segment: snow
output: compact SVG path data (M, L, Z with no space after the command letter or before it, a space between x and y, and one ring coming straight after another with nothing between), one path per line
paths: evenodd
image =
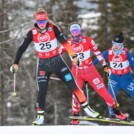
M59 125L60 126L1 126L0 129L0 134L44 134L42 133L47 134L127 134L125 133L129 134L133 134L134 132L134 127L132 126L65 126L67 125L63 126Z

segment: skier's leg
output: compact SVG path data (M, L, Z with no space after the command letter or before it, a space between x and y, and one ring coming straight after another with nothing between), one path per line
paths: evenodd
M77 99L73 93L72 95L72 112L73 116L75 113L79 114L80 110L80 104L78 100ZM82 92L83 92L82 89L84 81L80 78L80 75L78 75L77 78L78 79L76 79L75 80L77 84L77 85L81 91ZM77 77L75 77L77 75L74 73L72 73L74 77L75 79Z
M50 75L50 73L45 72L40 65L37 72L38 89L37 104L36 103L37 109L36 107L37 113L37 117L35 121L33 121L32 125L44 125L44 116L45 102L47 91L48 83Z
M120 83L120 81L119 83L120 79L116 81L115 82L112 78L108 78L111 80L108 82L108 90L109 92L116 101L117 102L116 96L118 92L118 90L122 87L119 87ZM127 117L124 113L120 112L120 111L117 107L116 105L114 109L114 107L110 108L112 107L108 107L110 117L115 117L122 120L126 120L127 118Z
M72 92L76 97L80 103L83 109L88 116L95 117L99 116L99 113L96 112L90 108L88 104L85 96L83 92L81 92L83 91L79 89L74 79L74 77L73 77L71 72L67 65L63 62L62 68L59 69L59 72L56 73L59 78L63 81ZM61 71L64 67L65 68L67 69L63 69L65 70L61 72Z
M117 94L119 89L118 84L119 83L113 80L111 78L107 85L108 89L108 91L114 99L115 101L116 99L115 98ZM109 116L113 118L114 116L115 118L115 115L111 107L108 106L108 108Z
M99 95L100 96L105 100L106 104L107 104L112 107L114 104L115 106L115 102L112 97L107 90L106 86L105 86L104 82L101 77L100 74L99 74L94 66L95 65L90 65L90 68L87 70L90 72L92 72L87 74L88 79L87 80L88 82Z
M75 116L79 116L80 114L80 109L81 109L79 101L77 99L73 93L72 95L72 115ZM79 74L78 76L74 71L74 74L72 71L72 73L74 77L75 78L78 78L76 79L75 80L80 90L82 90L83 85L84 81L85 80L81 79L81 77L78 71L78 75ZM73 119L75 120L71 120L70 125L78 125L79 124L79 120ZM77 77L75 76L77 75Z
M100 75L95 68L94 65L91 65L90 68L90 72L93 72L89 74L91 75L90 76L88 80L88 81L96 92L104 99L107 105L111 107L116 115L116 117L124 120L125 118L126 120L126 115L120 112L117 108L117 106L114 100L110 94L109 93Z
M124 82L121 82L121 87L127 94L128 92L128 94L134 101L134 79L129 75L126 77L123 76L123 80L122 81ZM125 80L124 81L124 79L125 79ZM133 104L133 101L132 102ZM129 118L129 117L128 116L128 118Z
M124 83L123 81L122 88L123 89L130 95L133 100L134 98L134 80L132 79L126 79L126 81Z

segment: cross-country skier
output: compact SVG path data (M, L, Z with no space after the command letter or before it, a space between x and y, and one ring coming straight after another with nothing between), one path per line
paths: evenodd
M54 73L58 76L75 95L79 101L85 112L88 116L94 117L98 117L99 113L96 112L91 109L88 104L85 95L81 91L76 84L71 72L69 68L59 53L58 46L58 41L63 45L71 56L73 60L77 65L78 63L78 59L76 55L68 43L66 39L57 26L50 20L49 20L47 12L44 9L40 8L38 8L34 16L36 21L36 22L34 26L27 34L22 44L18 49L14 62L14 64L10 67L11 72L16 73L18 69L18 65L22 55L30 44L32 42L34 43L37 54L38 60L37 76L38 84L38 88L37 109L37 117L35 121L34 120L33 125L43 125L44 123L44 112L45 106L44 102L46 98L48 83L51 74Z
M103 67L105 72L108 72L108 68L104 58L103 57L101 53L98 49L95 43L92 38L83 35L82 32L80 24L76 23L72 23L70 26L69 31L70 29L71 38L67 40L70 44L70 45L77 55L80 61L80 65L79 67L75 64L74 63L72 58L71 57L72 63L72 68L71 70L74 77L80 89L82 89L84 82L87 81L93 88L105 101L113 110L117 118L122 119L122 120L126 119L126 115L119 111L115 102L111 95L109 94L101 77L94 66L90 55L90 51L92 51L98 59L100 63L101 63ZM77 116L79 116L80 110L80 104L74 94L72 96L72 115ZM70 124L75 125L79 124L79 120L72 120L70 123ZM62 55L65 51L64 47L61 46L61 53Z
M109 77L108 88L109 93L112 95L115 100L116 100L116 96L119 90L122 89L129 94L132 99L134 99L134 80L132 75L130 71L132 70L130 69L134 70L134 58L130 52L129 53L128 49L123 46L124 37L122 32L119 34L114 36L114 38L112 40L112 48L110 48L102 53L105 59L107 59L109 63L111 72ZM115 115L110 107L108 107L109 111L110 118L111 117L115 117ZM99 61L97 59L94 61L94 65L97 65Z

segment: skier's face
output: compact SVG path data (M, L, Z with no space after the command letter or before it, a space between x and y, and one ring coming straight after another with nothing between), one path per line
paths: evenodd
M113 49L116 51L121 50L119 49L123 46L118 45L114 45L113 43Z
M70 31L72 39L75 43L79 43L80 42L82 37L81 30L77 29L72 30Z
M44 29L45 28L47 24L47 20L39 20L36 22L38 26L40 29Z
M70 31L71 35L74 36L74 37L79 35L80 33L81 35L81 31L77 29L73 29L75 30Z
M115 51L116 51L120 50L123 45L123 43L116 42L112 41L113 46L112 46Z

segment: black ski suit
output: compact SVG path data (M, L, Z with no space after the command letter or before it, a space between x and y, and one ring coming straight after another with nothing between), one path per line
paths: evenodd
M48 82L51 74L54 73L64 82L71 91L75 94L78 99L80 103L82 103L86 102L86 99L84 95L79 89L76 84L71 72L69 68L64 61L60 54L57 54L56 56L49 58L38 58L37 78L38 84L38 89L39 87L38 94L37 105L39 110L44 110L45 108L45 103L47 91L48 86ZM18 49L14 63L14 64L18 64L22 55L25 51L29 45L33 40L33 34L31 29L27 34L22 44ZM56 39L62 44L67 43L67 42L64 36L60 31L57 26L53 26L54 31ZM38 24L35 24L35 28L39 29L37 25ZM47 28L49 24L47 24L46 30Z

